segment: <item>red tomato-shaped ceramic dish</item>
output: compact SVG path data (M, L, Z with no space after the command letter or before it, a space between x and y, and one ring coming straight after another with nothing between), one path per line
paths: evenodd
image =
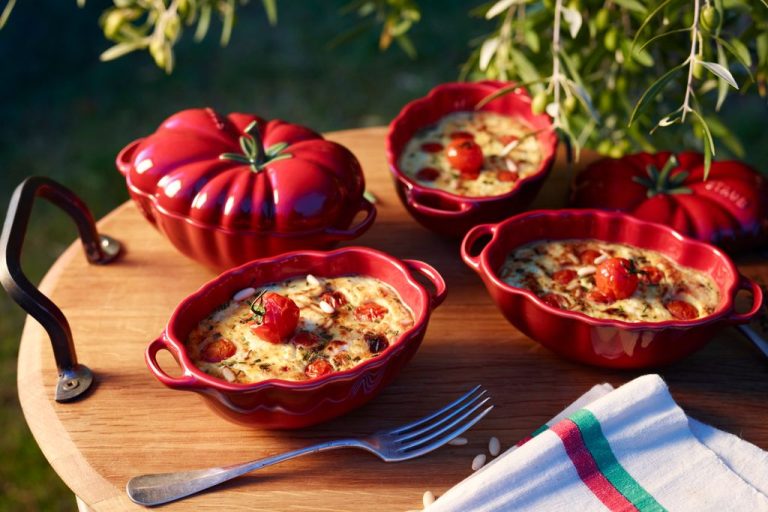
M268 121L251 114L234 113L225 116L208 109L193 109L180 112L165 120L155 133L127 145L117 156L117 167L125 177L130 194L143 214L185 255L213 268L229 268L253 259L292 250L325 248L338 241L352 239L362 234L375 220L375 207L364 198L364 178L358 161L350 151L305 127L278 120ZM353 227L353 221L359 212L365 212L365 218Z
M472 83L446 83L433 88L428 95L408 103L390 124L387 139L387 159L400 199L413 217L427 228L442 234L452 236L462 236L471 227L481 223L498 221L525 209L538 193L554 162L557 140L549 115L534 115L531 110L531 98L522 87L486 103L480 110L521 118L537 133L536 137L541 149L541 162L536 172L520 180L510 192L500 195L481 197L468 197L421 185L408 177L399 167L399 159L406 145L419 130L437 122L443 117L454 112L475 110L477 103L503 88L510 86L509 82L484 81Z
M731 252L752 247L765 242L768 231L768 181L756 171L737 161L712 162L708 177L704 181L704 158L700 153L684 152L674 156L669 152L655 154L639 153L617 159L607 158L595 162L578 174L573 184L571 204L576 207L624 211L642 219L663 224L693 238L718 245Z
M611 368L644 368L668 364L679 360L700 348L724 326L747 322L759 312L763 299L762 291L756 283L741 275L727 255L714 246L686 237L663 225L647 222L622 213L586 210L539 210L518 215L500 223L477 226L466 235L461 250L464 261L480 275L493 299L507 320L529 337L562 356L585 363ZM521 245L540 240L575 239L594 239L658 251L680 265L701 271L712 277L719 289L720 302L713 314L692 320L674 320L658 322L633 322L594 318L581 313L557 308L547 304L529 290L513 287L503 282L497 273L508 255ZM734 299L739 289L752 292L752 305L746 313L735 312Z
M146 362L157 379L170 388L198 392L213 410L226 418L239 423L266 428L301 428L334 418L362 405L377 395L397 374L416 352L424 336L431 313L444 299L446 294L445 282L435 269L423 262L412 260L399 260L375 250L359 247L350 247L328 252L307 251L290 253L268 259L257 260L228 271L204 285L177 306L161 336L149 345L146 351ZM374 277L391 285L414 314L414 324L378 355L350 369L303 381L272 379L249 384L231 383L211 376L198 369L187 354L184 342L193 328L219 306L227 302L238 290L309 274L321 277L331 277L354 274ZM162 369L156 360L159 350L168 350L182 369L181 376L171 376ZM427 290L413 275L420 275L433 285L434 290Z

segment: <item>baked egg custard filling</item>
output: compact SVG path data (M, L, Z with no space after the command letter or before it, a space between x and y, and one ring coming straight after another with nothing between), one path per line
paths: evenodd
M355 275L327 278L318 278L309 275L255 288L247 288L236 293L233 298L200 322L189 335L186 343L187 351L195 366L208 374L231 382L251 383L274 378L296 381L306 380L349 369L383 352L414 324L414 315L391 286L375 278Z

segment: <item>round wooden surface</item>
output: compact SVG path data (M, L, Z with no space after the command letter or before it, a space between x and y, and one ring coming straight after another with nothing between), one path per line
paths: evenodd
M56 262L40 286L64 312L71 325L79 359L96 373L96 387L84 400L62 405L53 400L57 372L45 331L31 318L25 325L19 354L18 389L26 420L49 462L75 494L93 510L137 510L123 490L128 479L135 475L231 464L270 455L320 441L363 434L410 421L478 383L487 386L497 408L468 434L468 446L447 446L420 459L387 465L365 452L350 450L321 453L271 467L163 508L170 510L400 510L421 508L422 494L428 489L438 495L470 473L473 456L486 450L489 436L496 435L506 448L525 436L594 384L607 381L617 386L641 374L600 369L564 361L524 336L507 323L491 301L479 278L460 261L457 242L438 238L411 219L395 195L384 157L384 127L331 133L328 137L347 146L358 156L365 171L368 189L378 197L379 217L372 229L354 244L375 247L401 258L420 258L434 265L448 281L449 299L434 313L422 348L398 378L376 400L344 417L303 431L269 431L236 426L215 415L196 394L166 389L149 374L142 357L147 343L159 335L176 304L215 274L181 255L142 218L133 204L125 203L98 223L101 231L122 241L126 250L119 260L107 266L88 266L77 241ZM658 370L669 384L673 395L689 414L768 449L767 362L736 330L726 329L705 349L676 365ZM535 206L562 206L569 175L561 165L554 170ZM768 266L754 258L739 265L743 273L764 282L768 279ZM169 355L161 361L171 374L175 366Z

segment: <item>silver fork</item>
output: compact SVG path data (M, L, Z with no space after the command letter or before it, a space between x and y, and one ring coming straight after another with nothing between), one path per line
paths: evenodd
M461 397L433 413L414 422L388 430L383 430L366 437L337 440L319 444L257 460L229 466L169 473L143 475L132 478L126 485L126 492L133 502L147 506L158 505L179 499L209 488L252 471L304 455L339 448L357 448L369 451L386 462L397 462L412 459L426 454L442 446L471 428L493 409L493 404L479 411L490 399L485 389L478 385Z

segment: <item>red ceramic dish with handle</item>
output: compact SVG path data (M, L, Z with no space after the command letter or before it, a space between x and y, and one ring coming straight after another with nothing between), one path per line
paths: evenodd
M220 275L183 300L175 309L162 335L147 346L145 357L149 369L158 380L170 388L196 392L202 395L213 410L226 418L239 423L266 428L301 428L334 418L364 404L374 397L392 380L415 353L423 339L432 310L441 304L446 294L445 282L436 270L424 262L413 260L400 260L369 248L351 247L328 252L302 251L250 262ZM310 273L321 278L353 274L370 276L385 282L394 288L414 314L414 325L382 352L350 369L303 381L271 379L249 384L231 383L211 376L196 367L187 354L184 342L192 329L219 306L227 302L239 290L304 275ZM168 350L181 368L181 376L175 377L165 372L156 361L159 350ZM419 276L432 284L433 290L426 289L414 276Z
M482 81L471 83L446 83L433 88L428 95L408 103L390 124L386 142L388 163L400 198L408 211L415 219L428 228L444 235L461 236L469 229L477 224L497 221L523 210L531 203L540 189L554 162L557 140L549 115L534 115L531 110L531 98L522 87L486 103L480 110L521 118L534 130L540 131L536 136L541 150L541 161L536 172L520 180L510 192L496 196L473 197L458 195L442 190L421 185L407 176L399 167L399 159L406 145L418 131L437 122L443 117L454 112L475 110L477 103L512 83L497 81Z
M471 230L463 240L461 251L463 260L481 276L491 296L507 320L528 336L562 356L593 365L616 368L642 368L668 364L679 360L700 348L723 326L748 322L762 307L763 297L761 289L756 283L740 274L728 256L714 246L685 237L665 226L648 222L624 214L597 210L540 210L517 215L498 224L480 225ZM513 287L502 281L497 272L509 254L521 245L540 240L559 240L563 239L592 239L629 245L662 253L678 264L701 271L711 276L719 288L720 301L713 314L692 320L674 320L658 322L633 322L594 318L578 312L563 310L546 304L530 290ZM752 305L746 313L735 312L734 298L741 289L752 292Z
M178 113L165 120L155 133L127 145L117 156L116 165L125 178L129 192L144 216L166 236L180 252L208 266L218 269L229 268L257 258L294 250L327 248L337 242L356 238L368 229L375 219L376 208L363 197L365 187L362 171L356 158L350 151L305 127L278 120L266 120L252 114L237 113L222 115L210 109L190 109ZM354 218L362 212L365 217L353 226Z

